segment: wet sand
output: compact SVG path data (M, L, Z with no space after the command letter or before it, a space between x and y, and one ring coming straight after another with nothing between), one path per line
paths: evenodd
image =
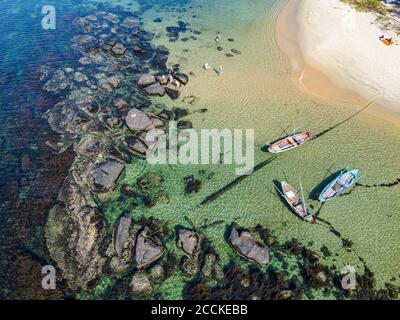
M324 102L328 102L331 104L346 104L354 106L364 106L370 103L368 110L370 114L377 116L400 127L400 113L391 106L385 105L378 103L360 95L355 90L343 87L338 82L333 80L329 74L329 70L321 70L310 64L306 60L300 47L299 26L299 20L298 13L300 2L295 0L289 0L284 8L279 15L276 24L276 40L279 47L289 58L292 66L292 79L296 86L306 93Z

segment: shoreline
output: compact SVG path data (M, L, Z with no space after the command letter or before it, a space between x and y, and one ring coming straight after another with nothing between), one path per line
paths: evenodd
M324 60L315 54L315 50L308 40L309 34L304 34L310 31L311 25L306 18L306 8L300 8L300 1L292 0L288 0L277 18L276 27L276 41L279 48L289 58L291 66L291 76L292 80L301 91L322 101L337 104L346 104L350 106L364 106L371 102L371 107L367 110L369 114L375 115L400 127L400 112L393 105L382 99L375 99L367 92L369 88L368 79L363 81L355 81L357 69L353 76L351 68L346 68L347 64L341 64L338 66L347 71L339 74L333 68L326 67L328 59ZM332 51L331 56L340 55L339 49ZM339 59L335 56L331 60ZM375 80L370 79L372 83ZM346 88L341 85L345 84Z

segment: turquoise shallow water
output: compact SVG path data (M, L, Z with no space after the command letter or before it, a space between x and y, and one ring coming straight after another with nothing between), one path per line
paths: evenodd
M253 266L239 258L224 239L227 226L234 222L245 228L253 228L258 224L270 229L281 243L295 238L318 254L324 264L340 269L350 263L361 273L363 268L362 258L375 275L378 287L389 281L398 285L400 280L399 190L399 185L384 186L396 181L400 175L398 128L365 112L299 149L281 156L210 203L200 206L203 200L235 179L234 166L224 165L165 165L153 166L140 159L127 164L125 175L110 198L98 203L112 230L113 222L125 211L129 211L134 219L138 219L142 216L155 218L168 226L172 240L175 226L195 227L202 231L218 254L224 267L234 261L246 268ZM291 82L289 61L277 46L275 39L275 20L285 1L176 1L88 1L84 3L64 0L56 3L59 25L55 31L44 32L40 27L40 9L44 2L5 1L0 4L0 12L11 18L0 23L2 50L1 68L0 121L7 125L21 110L20 105L28 106L35 117L40 118L42 112L35 108L40 91L28 91L31 71L45 63L67 66L76 58L69 48L69 40L72 34L71 23L73 17L89 13L94 10L120 6L126 10L140 13L144 20L144 27L155 34L153 44L166 46L170 50L168 65L179 63L183 71L192 74L189 85L182 89L181 99L172 102L163 98L153 98L153 103L165 103L168 108L185 107L193 112L186 118L197 128L251 128L255 130L256 148L255 159L257 164L272 157L258 149L264 142L273 140L280 136L284 128L296 126L318 133L349 117L361 107L333 105L314 100L298 90ZM296 185L301 178L307 199L314 189L330 174L348 166L358 168L361 174L360 184L349 194L325 205L318 216L330 224L340 235L333 233L325 224L311 225L300 221L282 203L273 189L273 181L285 179ZM133 206L132 200L122 194L121 187L132 186L148 172L163 176L163 184L152 191L152 196L158 195L154 207ZM1 128L3 167L19 166L19 160L10 159L5 152L10 152L15 156L38 147L35 140L17 142L9 137L10 129L6 126ZM156 289L165 298L178 299L182 297L182 290L189 278L176 271ZM178 26L178 21L183 21L199 34L184 31L175 42L171 40L166 31L167 26ZM186 195L184 178L191 175L202 182L200 192ZM18 182L20 199L32 199L41 195L39 190L34 190ZM206 61L215 67L222 63L225 72L223 77L219 77L212 71L206 72L201 67ZM167 250L179 258L183 255L176 247L174 241L166 241ZM15 176L24 174L17 170L7 170L3 180L14 180ZM110 282L105 278L95 294L101 295ZM350 252L343 248L343 238L352 241L352 248ZM282 268L279 261L273 259L270 265L276 269ZM320 204L310 198L308 202L316 211ZM328 246L331 256L325 258L321 249ZM5 226L12 221L9 216L1 215ZM222 34L222 41L217 44L214 40L217 33ZM241 54L229 56L231 49L240 50ZM206 113L193 113L200 108L208 108ZM192 96L197 97L193 105L188 102ZM288 258L291 267L297 264Z

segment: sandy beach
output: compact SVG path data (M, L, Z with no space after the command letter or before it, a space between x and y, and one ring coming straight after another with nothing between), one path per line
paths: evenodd
M397 87L400 80L400 47L397 43L391 46L386 46L379 40L379 36L392 37L397 41L394 32L381 29L374 14L358 12L348 5L338 0L306 0L300 1L290 0L278 19L277 28L277 40L280 47L291 59L294 79L301 87L311 94L337 102L362 105L372 101L377 104L389 107L391 116L393 111L400 111L398 103L400 99L400 92ZM380 112L375 108L374 112Z

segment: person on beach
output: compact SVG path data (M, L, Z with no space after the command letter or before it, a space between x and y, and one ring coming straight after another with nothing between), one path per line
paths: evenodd
M222 76L223 74L223 68L221 64L219 67L219 73L218 71L219 76Z

